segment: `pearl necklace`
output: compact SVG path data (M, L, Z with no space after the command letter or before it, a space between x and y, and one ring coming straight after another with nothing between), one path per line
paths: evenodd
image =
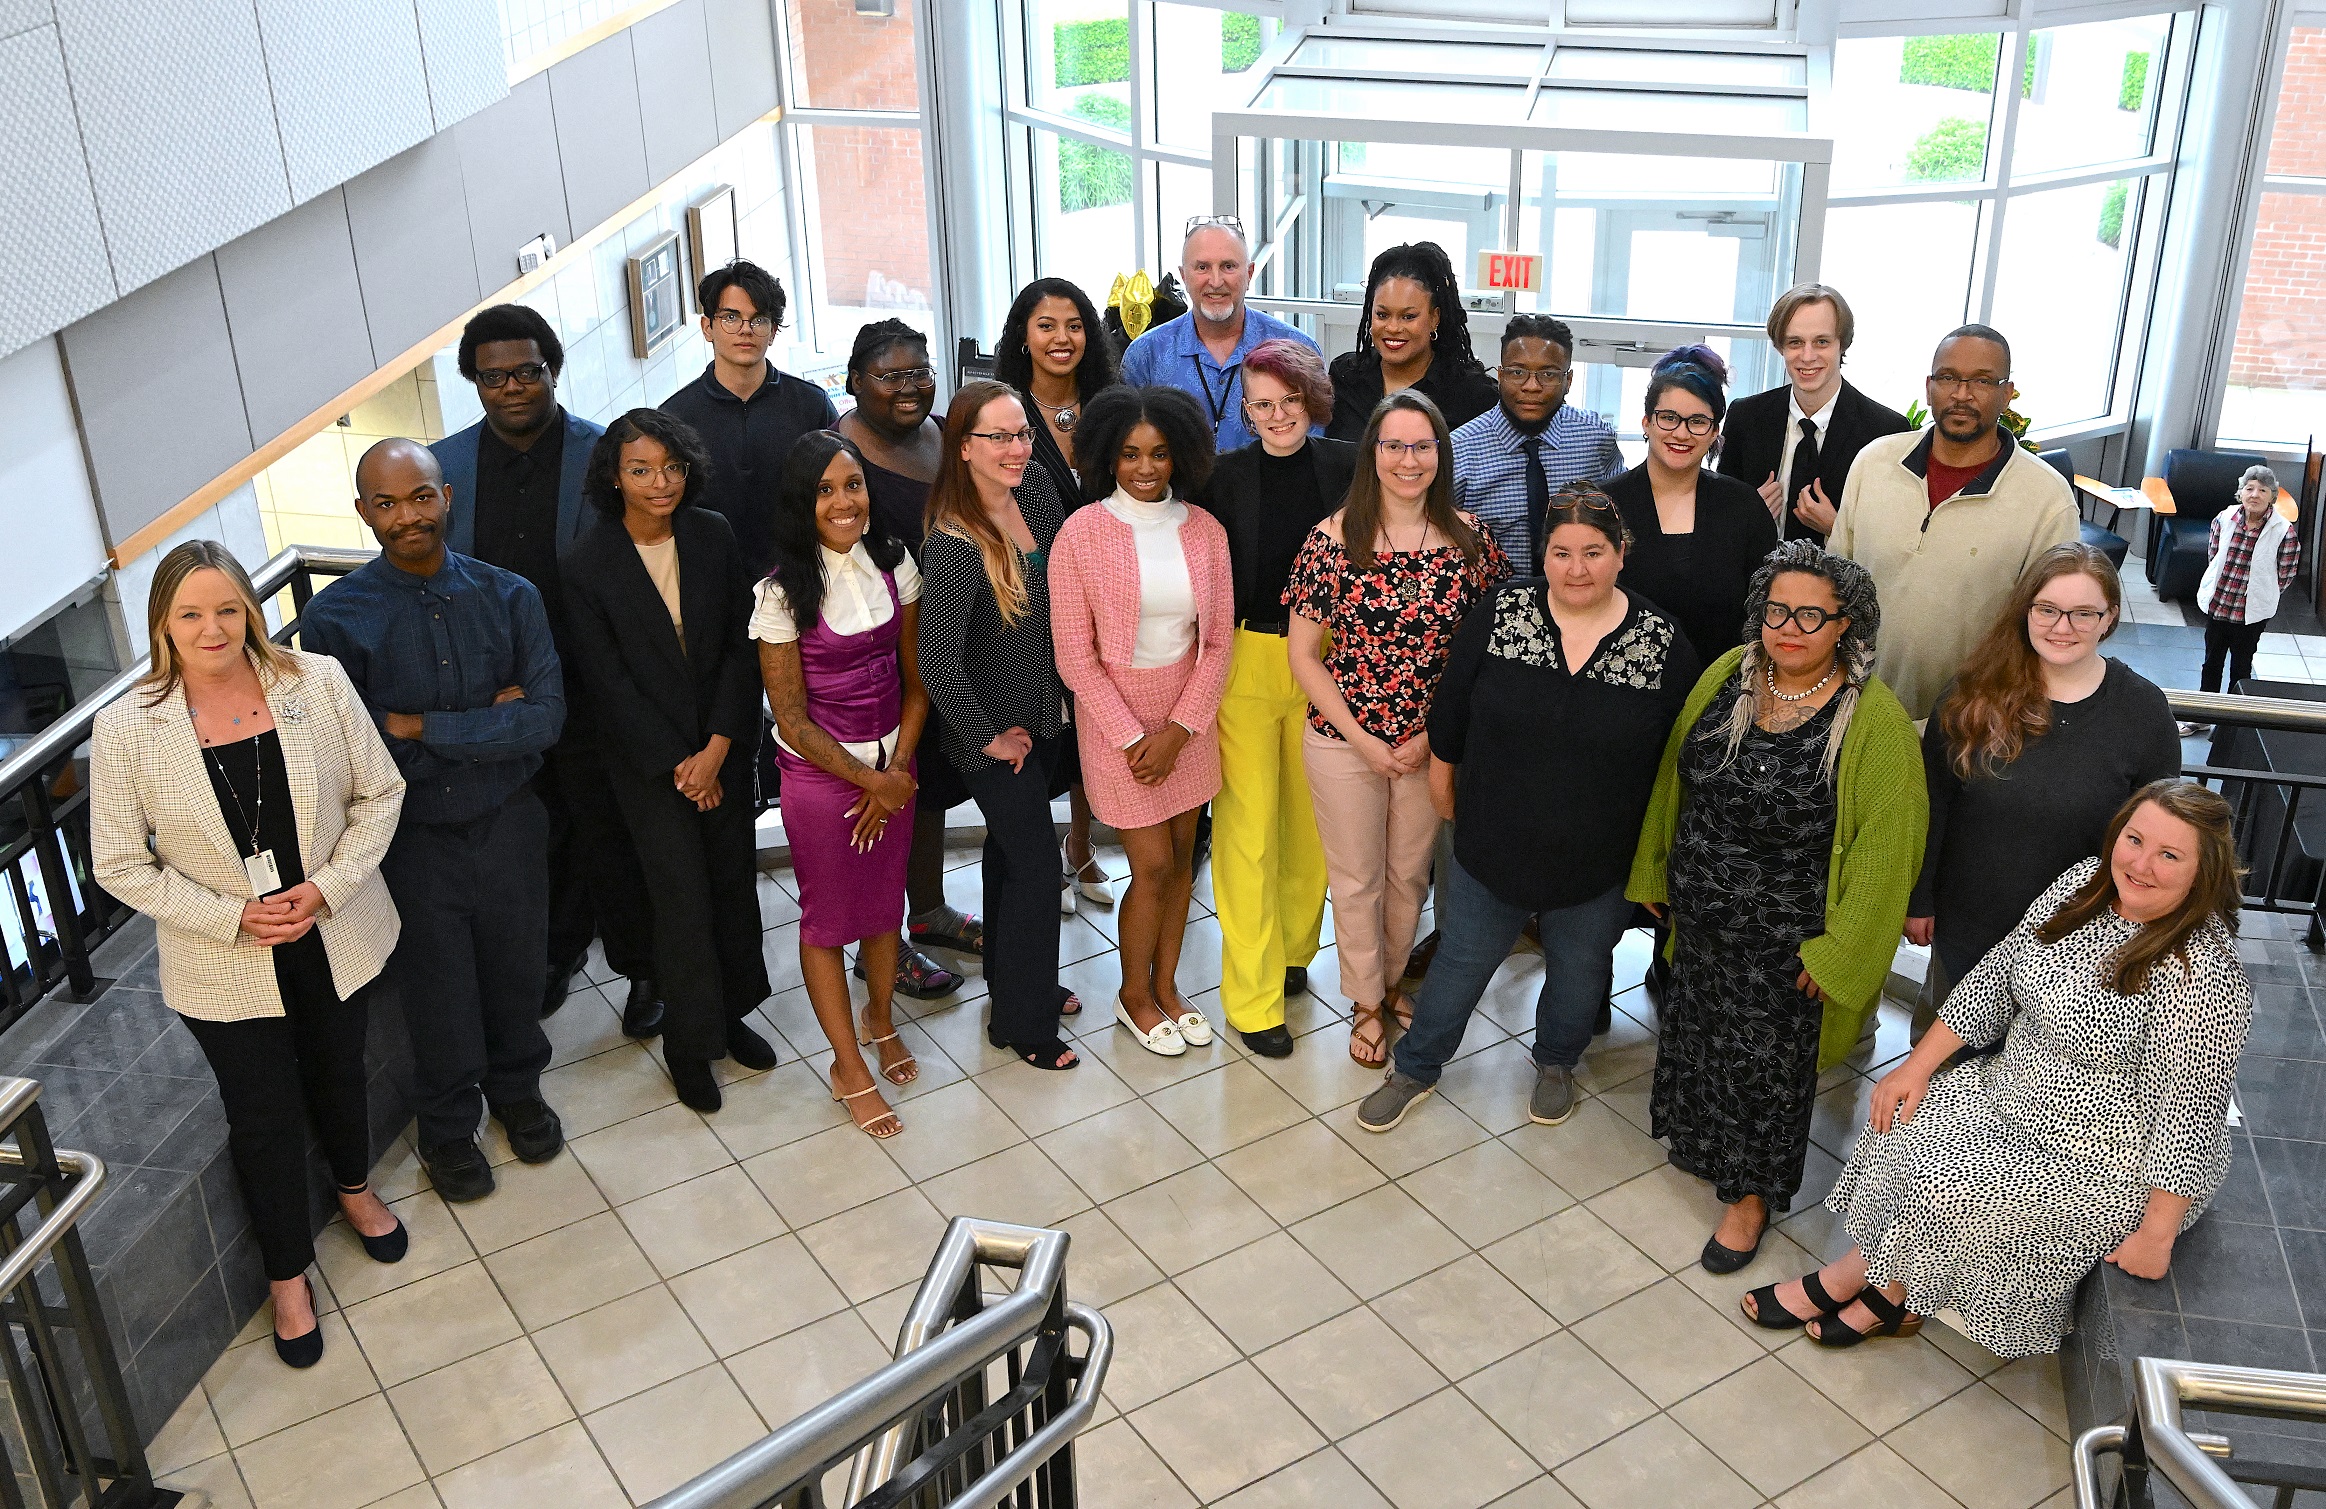
M1781 691L1777 685L1773 665L1764 664L1764 668L1768 689L1771 695L1783 703L1798 703L1814 696L1830 682L1838 670L1838 664L1829 668L1828 672L1815 684L1803 692L1790 694Z

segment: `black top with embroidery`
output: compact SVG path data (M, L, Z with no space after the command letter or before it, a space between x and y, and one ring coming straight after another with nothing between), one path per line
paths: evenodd
M1503 582L1457 632L1427 720L1433 755L1459 767L1454 845L1459 864L1498 897L1514 905L1542 911L1579 904L1622 884L1629 871L1665 743L1703 665L1670 617L1633 595L1622 622L1604 637L1579 672L1569 672L1541 577Z

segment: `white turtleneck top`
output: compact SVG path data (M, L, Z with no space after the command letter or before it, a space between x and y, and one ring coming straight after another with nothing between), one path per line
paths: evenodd
M1198 631L1197 607L1191 575L1180 540L1180 530L1187 516L1187 506L1171 497L1151 503L1141 502L1119 488L1102 503L1113 516L1132 528L1140 572L1140 617L1132 659L1133 668L1155 668L1177 664L1195 644Z

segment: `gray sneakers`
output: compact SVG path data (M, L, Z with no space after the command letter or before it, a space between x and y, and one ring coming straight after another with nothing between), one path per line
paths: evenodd
M1359 1106L1357 1116L1359 1127L1370 1132L1386 1132L1398 1126L1411 1107L1433 1092L1434 1086L1424 1084L1392 1067L1387 1073L1382 1084L1368 1095Z
M1530 1097L1529 1118L1534 1123L1544 1125L1560 1125L1573 1114L1576 1102L1572 1069L1567 1067L1538 1065L1538 1081Z

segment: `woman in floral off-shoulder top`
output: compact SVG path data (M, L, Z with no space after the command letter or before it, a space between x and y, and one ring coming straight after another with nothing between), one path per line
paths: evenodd
M1354 1007L1350 1056L1370 1068L1386 1060L1385 1006L1410 1024L1411 1008L1394 993L1413 944L1439 822L1429 796L1427 713L1456 631L1493 583L1510 574L1510 563L1474 519L1452 507L1450 439L1443 418L1428 399L1408 389L1382 400L1367 426L1348 500L1311 533L1294 566L1284 600L1291 612L1290 655L1294 677L1311 702L1303 755L1328 870L1342 987Z

